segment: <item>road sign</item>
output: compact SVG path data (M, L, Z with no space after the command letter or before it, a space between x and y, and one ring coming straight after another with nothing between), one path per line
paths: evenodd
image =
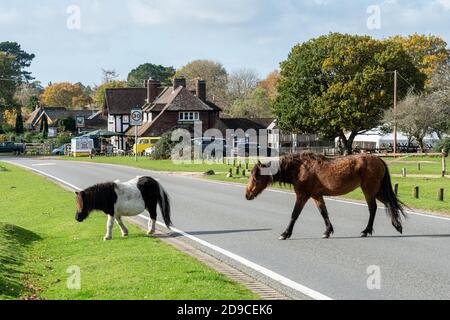
M76 127L79 128L84 128L85 126L85 120L84 116L76 116Z
M131 110L130 120L130 125L135 126L141 126L143 122L143 114L142 110L138 109L135 109Z

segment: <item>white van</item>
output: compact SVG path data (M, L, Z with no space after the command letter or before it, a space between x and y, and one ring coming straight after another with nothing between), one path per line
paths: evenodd
M86 137L76 137L78 138L73 138L71 141L71 152L72 156L77 157L85 157L90 156L92 151L94 148L94 143L93 139Z

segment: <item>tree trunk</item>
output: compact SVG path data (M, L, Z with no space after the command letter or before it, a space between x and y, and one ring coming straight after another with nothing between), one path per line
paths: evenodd
M340 137L341 144L340 145L340 154L343 155L349 155L353 153L353 144L354 140L358 133L358 131L352 131L348 139L343 132L341 132L339 137Z
M417 139L417 141L419 145L420 151L421 153L425 153L424 147L423 138L419 138L421 139Z

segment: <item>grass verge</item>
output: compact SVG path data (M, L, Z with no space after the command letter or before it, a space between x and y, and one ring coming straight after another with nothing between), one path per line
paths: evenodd
M8 164L1 164L6 170L0 173L0 299L181 299L258 299L255 295L245 288L202 264L195 259L154 238L148 237L134 226L129 225L130 233L129 238L121 238L117 227L115 228L112 241L105 242L101 240L105 229L105 219L102 214L93 213L85 223L77 223L74 219L74 198L72 193L61 188L46 179ZM67 271L72 266L80 267L81 290L68 289L66 281L73 275Z

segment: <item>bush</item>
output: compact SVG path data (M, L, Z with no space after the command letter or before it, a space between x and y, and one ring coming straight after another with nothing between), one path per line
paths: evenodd
M58 146L60 146L64 144L69 143L71 142L72 136L69 132L61 132L63 133L59 133L56 139L56 142Z
M443 139L442 139L437 142L434 147L434 149L436 152L440 152L443 150L448 154L450 151L450 138L448 137Z
M155 146L155 151L151 154L151 158L155 160L164 160L169 159L171 158L171 154L173 147L178 143L171 140L172 132L168 132L168 133L163 134L161 138Z

